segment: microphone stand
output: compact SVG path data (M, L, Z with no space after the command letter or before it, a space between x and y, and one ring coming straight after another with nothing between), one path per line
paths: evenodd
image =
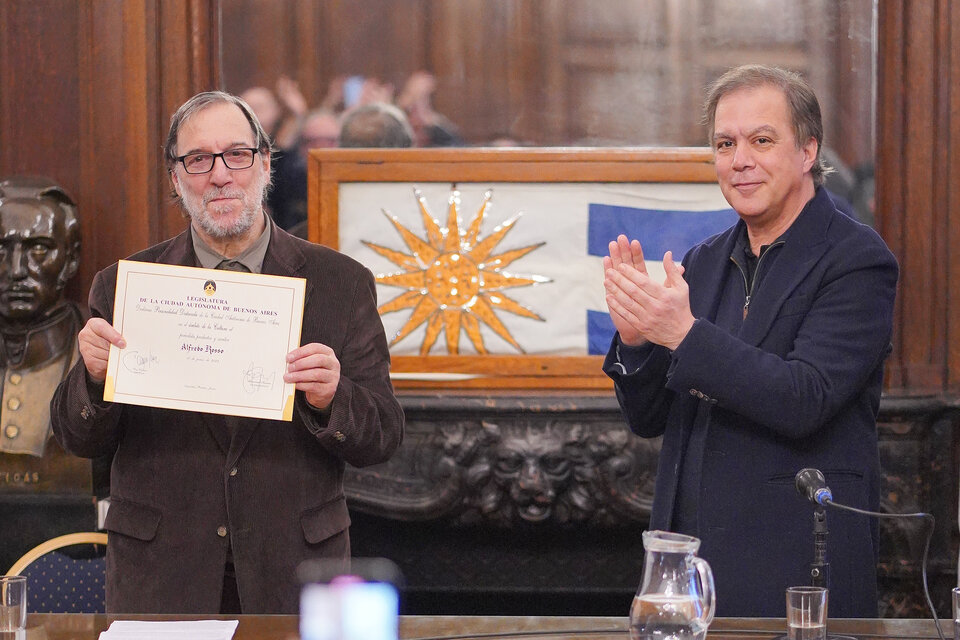
M828 532L826 520L826 514L823 506L818 504L814 512L813 520L814 520L813 532L814 536L814 559L811 565L811 586L828 588L829 584L829 562L826 561L826 540Z
M944 640L944 636L937 613L929 594L927 574L927 563L930 545L935 523L934 517L930 514L921 512L905 514L874 512L834 502L832 493L826 485L824 476L818 469L804 468L797 473L795 482L798 493L817 505L814 514L814 560L811 566L812 586L829 588L829 564L826 560L826 537L828 533L824 506L835 508L871 517L882 518L921 518L930 524L924 546L922 562L922 579L925 598L937 631L937 638ZM826 635L828 640L854 640L847 636ZM774 640L785 640L787 636L779 636Z

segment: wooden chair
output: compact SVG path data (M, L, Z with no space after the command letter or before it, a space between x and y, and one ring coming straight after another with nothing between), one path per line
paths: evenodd
M25 553L8 571L7 575L23 575L27 577L27 604L29 613L105 613L105 555L108 538L107 533L93 532L83 532L63 535L42 543Z

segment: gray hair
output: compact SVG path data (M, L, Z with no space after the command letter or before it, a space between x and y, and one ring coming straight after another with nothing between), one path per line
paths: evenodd
M338 143L338 147L351 148L374 147L405 148L413 146L414 134L412 127L403 111L394 105L386 103L371 103L352 110L346 115L342 123Z
M812 137L816 140L818 147L816 157L810 171L816 187L823 185L825 176L834 170L824 163L821 156L823 145L823 129L820 105L812 88L799 74L779 68L762 65L744 65L729 70L709 86L707 96L703 108L703 121L708 131L708 144L712 147L713 143L716 109L721 98L730 93L743 89L753 89L765 86L772 86L781 90L786 99L790 112L795 140L798 150Z
M233 104L239 108L250 125L258 152L269 156L272 149L270 137L266 133L250 106L240 97L221 91L211 91L199 93L188 100L171 116L170 126L164 149L164 155L168 171L173 171L177 162L176 146L179 133L182 126L189 118L213 104L222 103Z

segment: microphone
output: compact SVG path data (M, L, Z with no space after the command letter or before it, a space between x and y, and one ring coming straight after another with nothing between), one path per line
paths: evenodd
M922 512L914 513L884 513L865 510L834 502L832 492L826 485L825 477L820 470L813 468L803 468L795 475L795 486L799 494L818 506L814 515L815 556L811 572L815 586L828 586L829 578L824 582L825 575L829 570L829 564L825 562L826 523L823 505L876 518L921 518L929 524L921 563L923 588L928 608L931 612L940 640L945 640L936 611L929 593L927 574L927 562L935 521L932 514Z
M812 468L803 468L795 475L795 485L799 494L815 504L824 505L833 499L832 491L826 485L825 477L820 470Z

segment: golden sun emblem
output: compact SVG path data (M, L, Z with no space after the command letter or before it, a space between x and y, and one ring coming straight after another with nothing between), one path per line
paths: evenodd
M521 353L523 349L497 315L501 311L541 321L542 317L504 294L502 290L551 282L549 278L536 275L519 276L506 273L503 268L546 243L540 243L494 254L499 244L520 218L519 213L495 228L492 233L484 237L480 235L481 227L490 205L492 191L486 191L479 209L467 229L460 228L460 192L454 189L449 198L447 223L445 227L429 213L425 197L415 188L414 194L419 206L426 235L422 239L400 223L396 217L384 210L411 253L406 253L364 241L365 245L404 270L375 276L378 283L407 290L379 307L380 315L412 308L411 316L391 340L391 347L420 326L426 324L425 334L420 347L420 355L427 355L443 330L448 354L458 354L461 329L465 332L477 353L487 354L480 326L481 321Z

